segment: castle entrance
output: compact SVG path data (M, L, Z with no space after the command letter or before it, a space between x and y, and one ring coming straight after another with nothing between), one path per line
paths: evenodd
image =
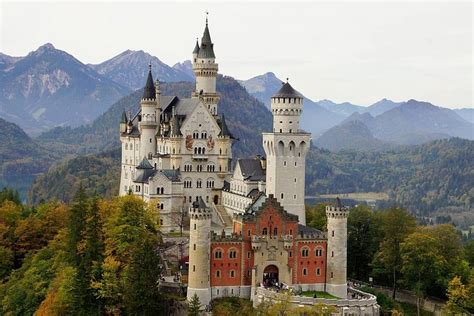
M217 205L218 205L219 199L218 195L215 195L213 199L214 204Z
M278 267L274 265L269 265L264 269L263 276L263 283L264 287L279 287L278 271Z

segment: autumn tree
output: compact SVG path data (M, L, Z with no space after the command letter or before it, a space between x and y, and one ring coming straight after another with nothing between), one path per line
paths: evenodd
M449 283L447 291L448 300L443 310L449 314L456 315L466 313L467 302L469 298L469 292L467 287L463 284L461 279L459 276L455 276Z

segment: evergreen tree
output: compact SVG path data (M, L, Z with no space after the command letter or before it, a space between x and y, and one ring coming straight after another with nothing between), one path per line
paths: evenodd
M191 299L188 305L188 315L191 316L198 316L201 308L201 303L199 297L196 295L198 294L194 294Z

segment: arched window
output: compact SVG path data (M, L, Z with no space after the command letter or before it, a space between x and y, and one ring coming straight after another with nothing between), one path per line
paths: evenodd
M221 271L220 270L216 270L216 277L219 278L221 277Z
M263 228L262 233L262 235L267 235L268 234L268 230L265 226L265 228Z
M323 252L323 249L321 248L316 248L316 255L317 257L321 257Z
M305 275L306 277L307 273L307 269L305 268L303 268L303 275Z
M303 248L302 249L302 257L308 257L309 255L309 249L305 247Z
M220 249L216 249L214 253L214 258L217 259L221 259L222 257L222 250Z
M236 249L232 248L229 251L229 258L232 259L236 259L237 257L237 253Z
M230 270L230 277L233 278L235 277L235 271L234 270Z
M278 229L276 226L273 230L273 235L276 236L278 235Z

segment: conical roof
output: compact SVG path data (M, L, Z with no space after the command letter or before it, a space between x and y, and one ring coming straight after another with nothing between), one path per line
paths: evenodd
M200 49L198 39L196 39L196 44L194 50L193 49L193 54L198 54Z
M150 65L147 79L146 84L144 90L143 99L155 99L156 97L156 92L151 71L151 65Z
M220 120L220 125L221 131L219 135L220 136L227 136L231 138L234 138L227 126L224 115L223 114Z
M294 97L299 98L303 98L303 96L298 92L287 82L283 84L281 88L276 94L272 96L273 98L277 97L283 98L287 98L291 97L292 98Z
M201 58L215 58L215 55L213 49L213 45L210 34L207 21L206 19L206 24L204 32L201 41L201 47L199 48L198 57Z
M120 123L127 123L128 119L127 121L127 116L125 111L123 111L121 117Z

